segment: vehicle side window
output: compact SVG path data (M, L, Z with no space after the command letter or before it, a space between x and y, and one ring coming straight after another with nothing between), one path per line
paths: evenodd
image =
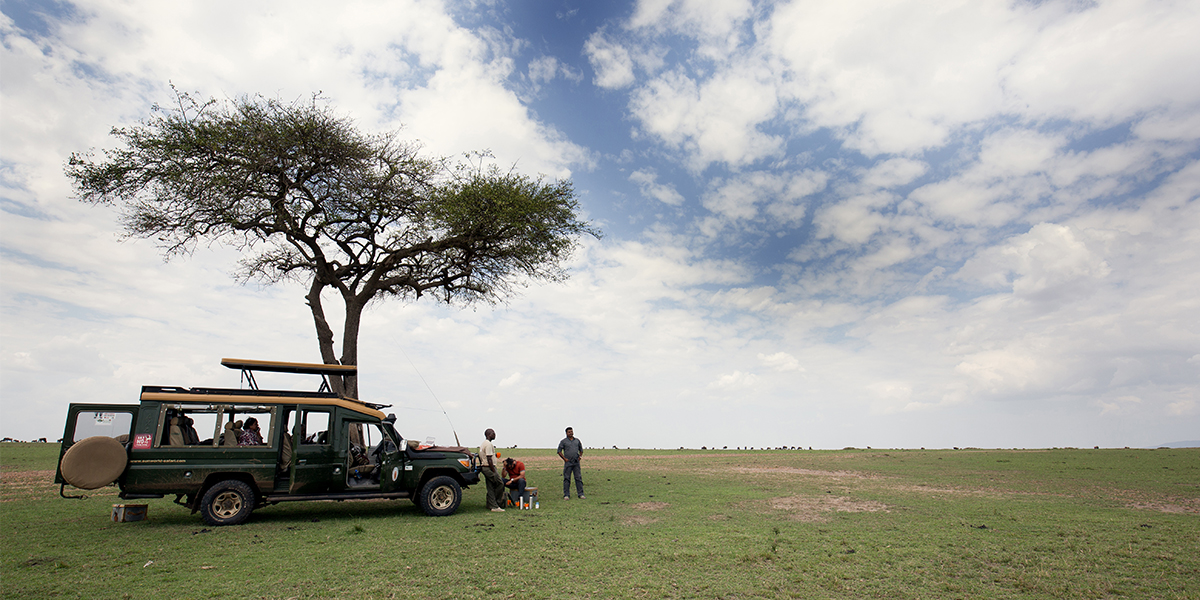
M331 443L330 436L330 413L326 411L317 411L304 411L302 428L303 438L303 444L311 444L326 445Z
M77 414L74 433L71 441L75 442L94 436L104 436L116 438L129 435L132 429L132 413L122 412L106 412L82 411Z
M228 405L196 405L182 404L163 407L161 415L158 447L217 446L228 446L264 445L269 444L274 411L271 407ZM250 435L242 436L248 431L255 432ZM253 430L249 424L258 425Z
M273 413L268 410L244 408L235 408L237 422L241 425L238 446L270 445ZM257 426L257 436L251 431L251 422Z
M196 443L200 445L212 446L214 438L217 433L216 423L218 415L214 412L200 412L187 415L193 421L190 425L194 432Z
M395 444L378 424L362 423L349 423L347 432L350 445L350 456L351 466L379 462L379 451L395 452ZM381 442L384 448L380 448Z

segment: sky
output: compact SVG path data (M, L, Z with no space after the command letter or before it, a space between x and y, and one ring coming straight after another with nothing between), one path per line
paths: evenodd
M1200 41L1200 5L1192 1L984 1L524 0L341 2L1 1L0 14L0 436L59 439L68 403L135 403L142 385L239 387L239 373L219 366L223 357L306 362L320 360L303 284L239 284L236 249L214 245L166 262L152 240L122 238L118 210L79 203L62 169L70 153L114 148L111 127L135 125L172 99L171 87L222 100L257 94L289 101L319 95L366 133L398 132L438 157L489 149L500 166L573 182L585 217L605 234L582 240L562 284L531 284L504 303L463 308L432 301L374 303L364 317L359 363L361 399L390 406L405 437L476 446L490 426L499 446L553 448L568 425L588 447L1021 448L1150 446L1200 438ZM259 384L310 389L314 383L290 377Z

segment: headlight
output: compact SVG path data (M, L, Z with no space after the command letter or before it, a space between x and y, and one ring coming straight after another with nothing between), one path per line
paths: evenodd
M461 458L457 460L461 464L466 468L471 469L470 460L465 458Z

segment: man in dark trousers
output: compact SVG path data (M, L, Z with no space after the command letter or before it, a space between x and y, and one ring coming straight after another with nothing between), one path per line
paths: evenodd
M570 484L570 476L574 474L578 499L585 499L580 463L583 453L583 447L581 441L574 437L572 426L565 429L566 437L559 444L557 450L558 456L564 461L563 480L564 500L569 500Z
M479 456L483 464L481 470L486 482L487 492L486 502L487 508L494 512L505 512L501 505L504 495L504 485L495 463L496 451L492 442L496 436L494 430L490 428L484 432L485 440L480 446Z

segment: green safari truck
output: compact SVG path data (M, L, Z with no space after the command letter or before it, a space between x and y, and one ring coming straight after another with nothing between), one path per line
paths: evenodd
M462 490L479 482L479 457L463 447L419 447L395 431L395 418L378 410L385 407L334 394L328 377L356 375L356 366L222 359L222 365L241 371L242 389L143 386L139 404L71 404L68 411L56 477L65 498L65 485L92 490L115 483L126 500L175 496L175 502L199 513L210 526L242 524L255 508L293 500L410 499L430 516L452 515L461 504ZM320 376L318 391L259 389L254 374L265 372Z

